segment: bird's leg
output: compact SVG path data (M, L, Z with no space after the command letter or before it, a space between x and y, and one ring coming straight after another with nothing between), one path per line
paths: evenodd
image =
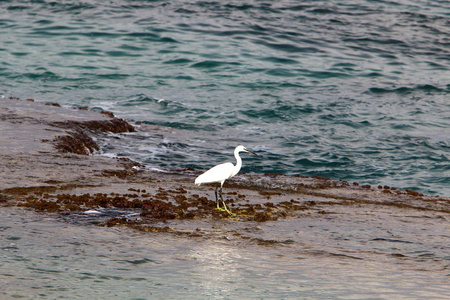
M227 210L226 206L223 199L222 192L222 186L220 186L219 190L219 194L220 200L222 203L224 207L222 210Z
M217 192L220 186L221 185L217 185L215 189L215 194L216 202L217 210L220 210L218 211L222 210L219 205L218 193Z
M226 211L228 214L233 215L234 215L227 207L223 199L222 192L222 186L219 184L215 189L215 193L217 210L220 211ZM220 201L222 202L224 208L220 207ZM218 196L219 194L219 198Z
M223 207L224 208L219 208L219 204L217 204L217 209L221 211L225 211L229 214L232 215L236 215L230 211L227 207L223 199L222 192L222 186L220 186L219 192L220 200L222 201Z

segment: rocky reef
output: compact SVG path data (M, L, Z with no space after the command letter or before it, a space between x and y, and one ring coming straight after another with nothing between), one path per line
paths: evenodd
M430 214L448 215L450 211L450 198L429 196L410 190L402 190L387 186L374 187L319 177L289 176L274 174L241 174L228 181L224 190L225 201L235 214L231 215L216 210L213 195L213 186L194 186L193 181L200 171L192 169L158 171L148 170L140 164L125 158L111 158L94 155L100 149L95 140L99 134L135 132L136 128L131 124L108 113L78 109L63 108L56 104L47 105L31 101L10 98L0 100L1 157L0 200L2 206L17 206L57 215L66 221L94 224L101 226L125 226L142 231L167 232L184 235L201 236L214 234L214 222L226 220L229 224L227 231L245 239L255 239L258 243L287 242L277 239L275 234L265 238L246 233L248 228L272 221L311 217L324 217L335 214L357 215L372 211L389 211L391 216L407 211L415 211L425 215ZM160 131L156 126L145 130Z

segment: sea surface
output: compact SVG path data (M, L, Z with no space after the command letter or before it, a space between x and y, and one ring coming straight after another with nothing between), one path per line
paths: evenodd
M351 213L340 213L319 216L315 214L308 216L258 224L247 223L245 234L267 242L261 244L237 237L235 231L226 231L236 225L232 220L210 220L217 238L200 238L142 232L125 228L75 224L61 220L60 216L24 211L19 208L2 207L0 218L0 298L5 299L187 299L294 299L320 300L324 299L409 300L446 300L450 298L450 291L448 287L450 255L449 236L443 229L448 225L448 213L424 213L418 210L392 213L391 208L377 208L367 211L350 209ZM271 243L270 238L286 242Z
M374 185L387 185L435 195L450 196L450 1L414 0L206 1L183 0L169 1L100 1L0 0L0 96L59 103L63 106L107 110L135 124L140 132L97 137L102 149L99 155L129 157L151 168L165 169L206 168L231 159L234 147L241 143L258 153L258 157L244 154L243 172L295 174L326 177ZM312 212L301 217L243 224L237 220L212 218L192 221L186 225L212 228L210 238L186 237L160 233L145 233L119 227L102 227L71 221L66 215L35 212L16 207L0 207L0 298L11 299L386 299L449 299L449 256L448 212L385 206L338 206L334 212ZM233 229L238 224L250 239L240 238Z
M410 0L375 1L368 0L264 1L237 0L225 1L128 1L122 0L100 1L15 1L2 0L0 4L0 96L59 103L63 105L112 111L119 117L138 123L170 127L176 133L170 137L145 133L112 136L101 141L104 155L129 157L153 168L207 168L231 158L234 147L241 144L259 153L260 157L245 156L243 172L296 174L327 177L376 185L388 185L430 194L450 195L450 1Z

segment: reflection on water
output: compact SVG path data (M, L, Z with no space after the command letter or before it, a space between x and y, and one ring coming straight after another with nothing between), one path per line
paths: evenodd
M12 207L2 207L0 218L0 298L85 299L168 299L390 299L449 299L448 282L450 266L449 235L442 231L449 223L439 215L435 219L412 217L408 224L401 217L398 224L387 218L382 220L384 228L390 228L396 239L389 239L369 217L366 225L347 221L358 217L326 218L308 217L260 224L258 229L246 228L240 233L262 237L273 237L274 233L282 240L290 235L290 243L260 243L231 231L215 228L219 235L199 238L157 233L142 233L124 228L111 228L72 224ZM416 239L397 229L403 223L415 234L424 233ZM236 224L225 221L224 228L233 228ZM359 226L364 230L358 236Z
M224 244L208 243L201 243L199 247L191 250L191 255L196 261L193 267L193 274L197 274L199 280L198 287L204 291L201 294L215 298L220 298L231 294L232 288L239 284L243 279L240 270L241 266L239 261L242 259L240 255L237 247L230 247Z

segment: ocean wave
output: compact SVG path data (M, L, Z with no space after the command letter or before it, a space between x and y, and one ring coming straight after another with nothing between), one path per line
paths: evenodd
M0 5L0 35L0 74L3 79L0 94L58 102L67 106L87 106L111 110L118 116L143 124L166 126L178 133L178 140L171 136L167 141L149 137L132 141L129 135L108 150L159 167L193 166L203 168L211 165L211 160L229 159L229 149L239 143L261 150L264 157L245 168L253 172L314 175L333 178L394 185L449 193L444 173L448 171L450 111L448 104L449 91L448 8L440 2L379 2L375 1L353 2L320 0L307 3L242 1L132 1L115 0L107 2L3 1ZM196 153L208 154L206 159ZM176 143L182 143L186 148L178 147Z
M440 93L449 93L450 91L448 86L444 87L438 87L433 85L427 84L422 84L411 87L403 87L387 88L383 88L375 87L369 88L368 93L375 94L385 94L392 93L405 94L409 94L415 92L415 91L433 93L433 92Z

